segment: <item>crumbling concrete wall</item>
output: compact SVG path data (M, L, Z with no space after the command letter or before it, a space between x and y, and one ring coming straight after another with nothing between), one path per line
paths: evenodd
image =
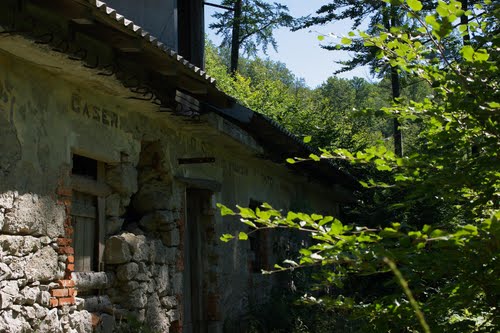
M57 176L68 167L56 157L60 147L50 150L53 143L49 134L51 127L47 125L55 115L49 116L48 94L39 86L29 84L30 78L29 71L16 73L11 67L12 63L5 57L0 57L0 137L1 156L0 161L0 332L92 332L91 315L85 311L78 311L73 301L76 289L64 284L67 276L68 254L60 252L60 239L65 233L65 224L67 220L67 207L57 193L61 179ZM59 293L60 307L53 307L54 296L64 289L64 296Z
M0 332L128 332L132 323L143 324L158 332L178 332L182 330L184 312L190 301L184 297L183 277L188 260L184 257L186 236L186 189L195 185L185 179L206 180L218 184L204 207L205 221L203 227L205 276L201 276L209 331L222 332L225 321L238 319L253 303L265 302L274 281L253 272L249 264L255 255L247 242L220 243L217 238L224 233L235 233L243 227L236 221L218 216L214 203L249 205L250 199L265 202L284 210L298 206L319 210L334 206L327 190L291 173L285 167L255 157L261 148L246 133L221 119L214 119L222 125L213 129L214 115L203 116L200 122L192 122L158 113L152 103L128 99L130 92L111 78L100 77L61 56L36 53L34 48L32 56L44 64L30 62L0 51L0 211ZM112 191L105 198L105 241L102 272L74 272L71 211L72 204L71 153L85 155L106 164L105 183ZM180 165L179 158L212 157L216 162ZM269 263L276 259L269 244Z

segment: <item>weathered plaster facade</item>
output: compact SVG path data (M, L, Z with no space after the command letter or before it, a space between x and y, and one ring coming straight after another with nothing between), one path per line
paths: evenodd
M339 194L334 187L322 185L294 172L284 164L261 158L266 151L249 133L216 113L204 113L193 118L158 111L158 106L148 101L139 100L114 76L104 76L61 53L21 36L6 34L0 40L0 332L127 332L134 324L144 324L155 332L219 332L240 330L228 324L238 322L249 307L266 301L274 281L257 273L256 256L265 256L268 264L277 259L272 244L278 240L268 234L260 240L259 249L252 248L251 242L220 243L219 236L224 233L236 233L243 226L230 218L221 218L216 212L215 203L249 205L253 202L267 202L280 209L305 209L336 213ZM82 193L92 199L91 209L95 216L91 255L85 256L79 246L80 227ZM79 173L77 155L95 163L95 179ZM79 271L87 258L91 269ZM203 163L181 162L204 157Z

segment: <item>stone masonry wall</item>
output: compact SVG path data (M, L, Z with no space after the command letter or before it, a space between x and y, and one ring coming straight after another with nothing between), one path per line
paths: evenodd
M69 256L61 253L59 245L59 236L64 233L64 223L65 217L64 206L52 199L28 193L22 194L15 192L5 192L0 195L0 206L3 223L0 243L0 332L92 332L90 313L83 311L78 311L74 303L75 289L64 279L68 277L66 269ZM59 306L67 305L63 308L55 308ZM55 304L55 299L61 303Z
M139 188L132 200L123 229L106 241L104 257L107 271L116 276L115 282L106 291L111 302L115 304L114 311L124 318L133 318L139 322L143 322L155 332L169 332L171 326L179 327L180 314L178 300L181 296L182 286L182 273L177 270L179 255L180 235L178 226L181 222L182 200L180 194L183 189L175 189L171 179L165 177L168 172L155 163L162 153L162 147L157 143L144 143L142 149L138 169Z

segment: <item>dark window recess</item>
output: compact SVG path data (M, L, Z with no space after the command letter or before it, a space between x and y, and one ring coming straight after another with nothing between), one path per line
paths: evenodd
M72 174L77 175L84 176L92 179L97 180L97 162L96 160L79 155L73 154L72 163Z
M268 230L258 230L249 235L250 249L253 254L250 264L252 272L257 273L261 273L262 268L263 270L269 269L268 264L268 259L269 253L267 244L268 238ZM256 208L263 209L259 206L261 206L262 202L251 199L248 207L255 211Z

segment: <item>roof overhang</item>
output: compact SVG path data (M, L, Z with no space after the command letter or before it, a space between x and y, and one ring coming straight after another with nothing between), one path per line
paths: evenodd
M159 111L177 112L173 106L178 103L180 93L197 101L200 106L196 112L212 112L226 119L251 135L264 149L265 153L259 156L283 165L288 157L305 157L318 152L305 144L277 123L265 116L240 105L232 98L217 89L214 79L201 69L195 66L157 40L146 31L121 15L101 1L95 0L3 0L0 4L0 34L17 34L34 40L38 43L47 44L55 51L66 54L73 59L81 61L81 65L93 69L101 75L113 76L143 100L157 104ZM319 162L304 162L289 166L295 171L329 186L340 186L352 189L359 188L358 182L347 170L348 165L326 160Z

